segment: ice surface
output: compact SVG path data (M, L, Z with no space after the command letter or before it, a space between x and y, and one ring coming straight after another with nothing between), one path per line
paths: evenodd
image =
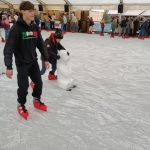
M117 37L111 40L108 35L101 37L98 35L76 34L68 33L64 37L62 43L64 46L70 53L71 58L70 63L72 68L73 74L77 88L70 92L65 91L59 88L56 81L48 81L47 78L48 72L42 77L44 85L43 90L42 101L48 105L48 113L38 111L33 108L31 93L33 89L29 88L28 101L26 105L29 111L30 115L27 122L18 115L16 110L17 102L16 103L17 95L16 93L17 87L16 71L14 66L14 75L12 80L7 79L4 74L0 76L0 150L150 150L150 39L143 40L133 39L124 39ZM3 66L3 48L4 44L0 43L0 67ZM50 33L49 32L41 31L44 38L48 37ZM41 67L41 62L39 59L39 63Z

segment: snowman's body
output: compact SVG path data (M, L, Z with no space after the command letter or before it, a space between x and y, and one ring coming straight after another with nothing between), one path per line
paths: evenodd
M58 82L58 86L63 89L67 90L73 87L74 87L74 82L72 78L72 73L71 68L69 64L69 59L70 61L69 55L68 55L66 50L62 50L58 51L58 56L59 54L60 58L61 59L57 60L57 70Z

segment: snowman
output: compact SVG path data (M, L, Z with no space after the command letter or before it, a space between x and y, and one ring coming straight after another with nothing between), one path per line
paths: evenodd
M71 88L76 88L75 84L74 86L74 81L72 77L72 73L71 68L69 64L69 59L70 61L69 54L66 50L60 50L59 49L58 54L60 57L59 61L58 59L57 62L57 69L58 85L59 87L68 91L70 91L73 89Z

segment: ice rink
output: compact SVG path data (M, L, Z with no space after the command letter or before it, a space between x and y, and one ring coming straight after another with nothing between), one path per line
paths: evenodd
M67 33L62 41L62 45L70 52L70 63L72 68L73 74L77 88L70 92L65 91L57 87L57 81L47 81L48 71L42 76L44 85L43 90L42 101L48 105L48 112L47 113L36 110L33 106L32 101L33 99L31 95L32 91L31 87L29 88L28 101L26 106L30 114L27 122L19 116L17 112L17 79L16 77L17 73L14 64L14 73L12 81L4 76L6 75L0 75L0 150L150 150L150 39L145 39L144 41L136 39L123 39L116 36L113 40L107 35L101 37L97 34L92 35L77 33ZM0 42L0 61L1 73L5 68L3 62L3 50L4 44ZM50 32L42 31L42 34L44 39L49 36ZM41 61L39 58L39 63L41 67Z

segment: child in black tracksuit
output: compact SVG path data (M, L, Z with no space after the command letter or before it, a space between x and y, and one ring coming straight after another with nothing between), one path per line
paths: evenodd
M38 48L40 52L43 56L43 59L45 62L46 67L49 68L48 57L48 53L40 32L38 27L31 21L34 20L34 5L28 1L21 2L20 9L22 13L22 14L18 19L16 23L11 29L7 42L4 49L4 56L5 66L7 67L6 74L8 78L11 78L13 74L12 63L12 57L14 52L16 66L17 70L18 90L17 89L18 99L18 112L23 118L27 119L28 115L29 115L27 110L25 106L26 100L27 92L29 85L28 77L30 77L35 84L35 87L32 94L34 100L33 103L34 107L41 110L46 111L47 107L44 103L41 102L42 86L42 80L41 78L39 66L37 61L37 57L36 48ZM28 20L25 19L28 17ZM28 13L28 16L26 16L27 14Z
M57 64L57 59L60 59L60 56L57 55L57 51L60 50L65 50L65 49L60 43L61 39L63 39L63 37L62 30L60 29L56 29L55 33L52 33L49 38L46 39L45 42L49 56L49 62L52 66L52 70L49 72L48 79L51 80L57 80L57 76L55 76L55 72L57 68L56 66ZM42 61L42 65L41 74L42 75L45 73L46 69L44 63L43 56L41 56Z

